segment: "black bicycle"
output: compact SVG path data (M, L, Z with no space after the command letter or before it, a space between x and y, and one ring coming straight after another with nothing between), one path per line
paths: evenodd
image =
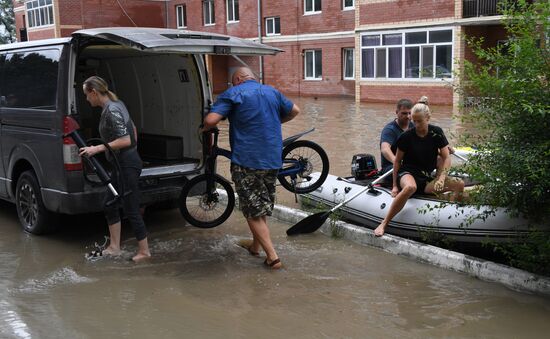
M216 158L220 155L231 159L231 151L218 147L218 140L219 130L215 128L202 133L202 140L205 169L205 173L192 178L183 188L180 197L180 210L184 218L192 225L202 228L211 228L222 224L231 214L235 205L235 194L230 182L216 173ZM321 146L311 141L298 139L314 130L312 129L284 139L282 153L283 165L278 174L278 180L285 189L296 194L312 192L323 184L329 172L329 161L326 153ZM314 171L322 174L315 179L310 176Z

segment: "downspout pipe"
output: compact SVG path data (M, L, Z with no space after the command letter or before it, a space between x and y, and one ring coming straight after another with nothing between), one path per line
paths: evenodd
M168 7L168 1L165 1L165 15L166 17L165 22L166 28L169 28L169 21L168 14L169 16Z
M261 15L262 2L261 0L257 0L258 14L258 26L257 24L258 32L258 42L262 44L262 13ZM259 56L259 79L260 83L264 84L263 60L263 56Z

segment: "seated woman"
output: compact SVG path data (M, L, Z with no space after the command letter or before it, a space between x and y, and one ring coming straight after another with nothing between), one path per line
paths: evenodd
M391 219L400 212L409 198L415 193L424 193L428 194L452 191L451 201L460 200L464 189L464 183L461 179L447 177L447 172L451 165L448 143L443 131L440 127L429 124L430 116L430 110L427 104L427 99L424 95L411 110L414 127L401 134L397 141L397 151L393 165L393 180L392 195L394 199L384 220L374 231L376 236L382 236ZM435 168L437 170L434 178L430 175ZM438 153L441 158L438 162Z

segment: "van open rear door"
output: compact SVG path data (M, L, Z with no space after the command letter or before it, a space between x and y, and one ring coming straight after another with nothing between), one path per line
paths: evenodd
M73 37L84 40L87 38L97 38L106 40L140 50L154 52L225 55L273 55L283 50L249 40L218 34L183 30L159 28L113 27L109 28L100 28L79 30L71 34Z

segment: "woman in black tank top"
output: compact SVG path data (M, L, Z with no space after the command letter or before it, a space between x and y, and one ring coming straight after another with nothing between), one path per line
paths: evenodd
M403 208L410 197L415 193L431 194L436 192L441 193L448 191L453 191L452 201L461 199L464 188L464 183L461 179L447 177L447 172L451 164L447 140L441 128L429 124L430 112L426 97L422 97L417 104L413 106L411 112L415 128L409 130L402 134L397 141L397 151L393 165L393 183L392 194L394 198L386 216L382 222L374 231L376 236L382 236L389 223ZM430 176L433 169L438 169L434 179ZM442 161L437 161L438 153Z

